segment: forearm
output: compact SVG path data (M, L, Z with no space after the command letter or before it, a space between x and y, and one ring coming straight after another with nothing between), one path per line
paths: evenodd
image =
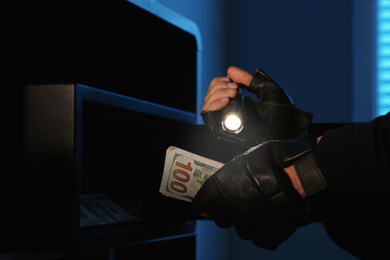
M317 163L323 174L328 186L327 190L317 196L311 198L311 205L324 226L328 234L339 246L361 258L368 259L379 258L387 253L388 247L388 235L390 231L390 214L388 208L390 200L390 113L385 116L366 123L358 123L328 132L321 139L315 149Z

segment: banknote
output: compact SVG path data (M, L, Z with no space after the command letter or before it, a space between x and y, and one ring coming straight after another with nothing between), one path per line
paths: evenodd
M166 155L163 175L160 188L160 192L164 195L189 202L193 199L206 180L219 169L224 165L219 162L200 156L176 147L172 146L167 149Z

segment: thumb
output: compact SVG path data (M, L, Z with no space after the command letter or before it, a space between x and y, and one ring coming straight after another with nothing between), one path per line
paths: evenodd
M249 84L251 81L253 76L247 72L236 67L232 66L228 68L227 73L227 74L229 77L233 82L247 86L249 86Z

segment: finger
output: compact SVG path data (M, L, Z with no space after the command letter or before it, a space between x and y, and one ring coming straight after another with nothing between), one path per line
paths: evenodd
M226 77L217 77L215 78L210 82L208 92L213 88L214 88L214 87L217 83L222 81L223 82L228 82L232 81L228 78Z
M232 226L233 224L233 222L231 216L228 212L224 212L219 210L217 210L212 214L212 218L218 227L223 228L228 228Z
M216 99L220 98L222 97L217 95L230 96L231 94L235 94L238 88L238 84L231 82L226 83L224 82L220 82L217 84L211 89L209 91L206 95L204 99L204 102L207 102ZM224 91L223 93L224 90L226 93L227 94L223 95Z
M209 110L209 105L216 100L228 97L229 98L233 98L236 96L238 87L239 86L235 83L231 82L225 83L227 82L222 82L220 81L210 89L204 99L204 103L202 107L201 111Z
M215 82L215 84L211 85L210 83L210 86L207 92L205 97L205 101L216 91L219 89L224 88L230 88L237 89L238 87L239 86L235 83L230 81L230 79L226 78L220 78L220 80Z
M249 86L249 84L251 81L253 76L249 73L243 70L233 66L232 66L228 68L227 73L231 80L239 84L246 85L244 86Z
M211 102L206 105L203 106L201 110L202 112L205 111L216 111L221 109L228 105L230 101L230 98L228 97L223 97L225 98L218 99Z
M250 240L252 238L251 233L253 228L249 227L250 226L245 226L241 224L236 224L235 227L237 233L240 238L244 240Z
M231 227L233 224L232 220L231 219L228 214L225 214L216 210L213 214L209 213L200 213L200 215L206 219L210 220L214 220L214 221L218 227L225 228Z
M216 90L211 94L209 94L206 98L201 110L204 111L213 111L218 110L222 108L228 104L230 98L234 98L237 94L237 89L229 88L222 88Z
M272 240L268 237L265 237L262 236L258 237L254 237L252 238L252 242L258 247L270 250L270 251L274 251L276 250L278 246L281 242Z

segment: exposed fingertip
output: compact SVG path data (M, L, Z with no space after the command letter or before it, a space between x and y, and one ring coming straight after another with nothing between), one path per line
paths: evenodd
M229 75L229 71L238 69L238 67L234 66L229 66L227 70L228 75Z
M216 101L220 102L218 103L224 103L222 104L227 103L230 101L230 98L228 97L224 97Z
M209 111L214 111L219 110L223 108L229 103L230 99L227 97L223 97L223 98L216 100L210 103L210 104L207 109Z
M234 82L248 86L252 78L252 75L249 73L239 68L234 66L230 66L227 71L227 72L229 76Z
M238 84L233 82L230 82L228 83L227 84L229 88L237 89L238 88Z
M225 89L225 91L228 95L232 95L236 94L237 90L235 89L227 88L229 89Z

